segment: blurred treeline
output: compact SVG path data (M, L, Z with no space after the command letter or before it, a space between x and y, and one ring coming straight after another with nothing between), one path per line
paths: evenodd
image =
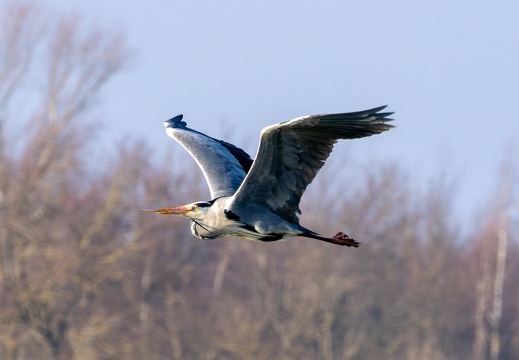
M481 221L466 235L459 232L459 220L452 211L454 191L442 181L432 181L424 192L414 189L407 180L408 174L396 165L378 164L354 179L339 173L334 179L323 174L316 192L309 191L303 202L308 209L304 225L317 230L347 230L364 244L358 249L344 248L302 238L267 244L231 239L202 241L192 237L186 220L139 213L138 207L180 204L200 199L206 184L192 161L188 178L170 163L154 164L145 143L122 144L108 158L95 148L97 134L90 115L103 85L124 66L127 50L122 36L88 26L80 17L62 17L38 7L20 4L2 8L0 63L0 359L416 359L519 359L519 251L510 216L512 174L505 170L488 209L481 209Z

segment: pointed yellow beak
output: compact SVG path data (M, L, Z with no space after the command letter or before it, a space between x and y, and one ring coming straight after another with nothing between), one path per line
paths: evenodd
M175 206L177 207L172 207L157 209L158 210L139 209L145 212L152 212L157 214L174 215L184 215L189 212L193 210L192 206Z

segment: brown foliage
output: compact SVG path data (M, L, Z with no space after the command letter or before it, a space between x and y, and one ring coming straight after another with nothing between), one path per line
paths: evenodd
M259 243L233 239L201 241L192 237L186 221L140 213L138 207L171 205L165 201L189 202L207 190L200 174L195 181L169 169L178 167L175 158L152 164L146 144L127 144L116 148L108 159L97 159L94 172L89 150L93 137L87 112L101 87L123 66L125 54L123 39L106 31L88 29L80 19L56 20L32 5L9 7L2 31L2 62L0 72L0 294L0 358L5 359L393 359L462 359L471 357L476 327L486 329L491 298L488 294L495 271L495 219L491 216L469 236L460 234L451 208L454 192L442 182L432 183L426 193L417 192L407 181L406 172L393 165L372 166L355 177L336 170L331 180L323 172L303 199L303 224L320 232L346 231L364 244L358 249L349 249L301 238L275 243ZM517 242L511 233L503 293L501 358L519 357ZM31 75L40 79L39 98L20 118L14 104L27 93ZM26 128L22 139L8 137L8 129ZM201 174L192 161L190 173ZM487 354L489 345L482 343L482 354ZM352 184L336 181L342 177Z

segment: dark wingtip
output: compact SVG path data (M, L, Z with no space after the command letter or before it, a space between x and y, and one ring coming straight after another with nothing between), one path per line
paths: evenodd
M391 128L395 127L394 125L386 124L386 122L392 121L395 119L387 117L394 114L394 112L379 112L384 109L388 106L386 105L371 109L366 112L366 113L371 116L375 116L376 119L379 120L383 121L385 126L389 127L385 130L389 130Z
M374 115L378 117L384 117L384 118L393 114L395 113L393 112L380 112L383 110L387 107L387 105L383 105L385 106L382 106L371 109L364 111L366 117L367 116ZM393 119L389 119L387 120L391 120Z
M381 106L364 111L368 114L378 113L379 112L387 107L389 105L383 105Z
M184 121L182 121L183 117L183 114L180 114L166 121L164 121L164 126L167 128L177 128L186 127L187 123Z

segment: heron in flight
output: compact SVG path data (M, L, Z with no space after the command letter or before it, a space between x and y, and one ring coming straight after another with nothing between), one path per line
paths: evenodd
M300 200L304 192L328 158L337 140L362 138L386 131L394 126L387 124L391 112L381 112L386 106L357 112L305 116L267 127L262 130L256 160L252 159L245 151L223 140L219 140L187 127L182 114L164 122L167 134L181 144L197 162L203 173L210 189L211 200L194 202L186 205L144 211L158 214L183 216L191 220L191 233L202 240L226 237L234 237L269 242L291 237L305 237L345 246L358 247L359 243L341 232L331 237L325 237L300 225L298 217Z

